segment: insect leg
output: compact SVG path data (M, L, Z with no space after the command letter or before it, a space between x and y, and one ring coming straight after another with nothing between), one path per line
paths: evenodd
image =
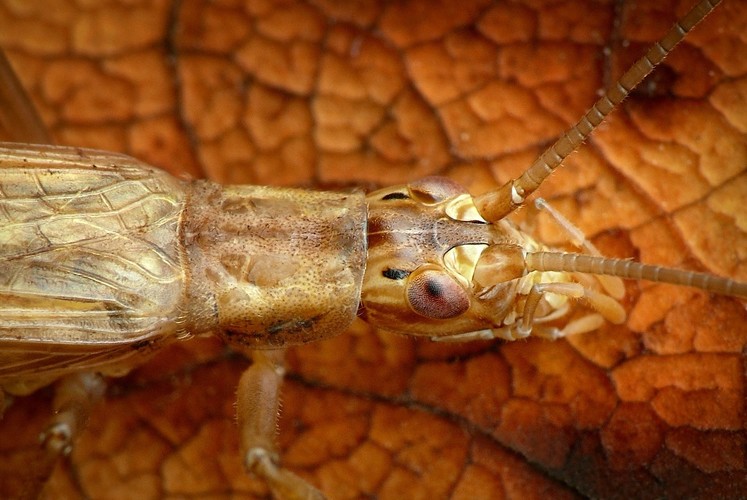
M93 406L103 397L105 389L105 383L101 376L90 372L83 372L70 375L60 380L56 387L53 403L54 415L46 429L40 436L40 440L49 451L58 454L69 454L76 436L84 427Z
M284 373L283 361L285 350L264 350L251 352L253 363L243 374L239 382L237 401L238 422L240 435L240 449L248 470L264 480L276 498L290 498L323 499L323 494L303 479L279 466L279 455L275 441L279 411L279 395Z

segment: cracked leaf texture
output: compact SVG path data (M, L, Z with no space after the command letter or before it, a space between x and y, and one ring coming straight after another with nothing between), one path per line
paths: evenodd
M431 175L447 175L479 194L520 173L549 141L583 113L598 93L694 2L521 1L511 2L269 0L171 1L0 0L0 40L59 143L125 152L183 177L207 177L220 182L367 189ZM628 323L562 341L494 342L447 346L390 335L358 322L338 338L290 350L279 438L285 464L335 498L399 498L742 497L747 489L745 382L747 315L742 302L673 286L627 282ZM540 191L607 255L712 272L747 280L747 46L747 3L726 0ZM40 494L48 498L254 498L268 494L262 485L244 474L238 457L233 403L236 383L246 362L211 340L195 340L176 345L124 378L112 380L106 400L97 407L72 456L55 464L40 461L34 440L49 413L50 390L14 402L0 423L0 497ZM564 237L549 221L526 208L517 217L547 243L564 245Z

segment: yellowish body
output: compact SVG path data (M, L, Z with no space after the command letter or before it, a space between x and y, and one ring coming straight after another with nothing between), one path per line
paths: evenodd
M141 363L155 349L178 338L217 332L239 347L274 347L306 342L335 334L351 322L357 310L365 259L365 205L362 193L330 193L250 186L225 188L205 181L185 182L124 155L71 148L14 145L0 150L0 387L13 394L26 394L66 374L87 370L118 376Z
M598 324L595 312L561 329L572 299L580 298L609 321L621 321L619 299L602 280L584 275L597 273L691 285L726 294L746 296L747 285L729 280L586 255L556 253L521 232L503 217L523 203L559 163L627 92L644 72L638 71L606 96L580 122L518 179L507 182L501 190L473 199L448 182L433 179L370 194L366 201L361 193L338 194L181 181L125 156L67 148L12 146L2 150L0 180L0 261L4 267L0 278L0 389L22 395L61 376L64 381L89 370L117 376L143 361L153 349L179 338L213 332L242 352L320 339L344 329L356 313L387 329L440 339L518 338L533 334L554 337L593 330ZM242 457L247 468L262 477L278 495L314 495L316 490L281 469L273 440L282 363L275 352L254 352L253 363L239 383L238 407ZM55 406L60 415L81 402L69 389ZM681 37L711 6L706 1L672 37ZM69 444L74 431L61 424L61 442ZM83 392L96 393L87 382L75 387ZM649 52L660 58L664 52L657 48Z

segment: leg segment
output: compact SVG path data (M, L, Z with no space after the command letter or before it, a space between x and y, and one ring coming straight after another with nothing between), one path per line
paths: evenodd
M266 351L254 351L251 355L253 363L244 373L239 381L237 406L240 437L240 449L248 470L264 480L276 498L291 499L324 499L323 494L300 477L280 467L279 462L279 455L275 442L275 437L279 412L279 395L284 373L283 362L284 350Z
M103 397L105 389L105 383L100 375L88 372L71 375L60 380L57 385L53 402L53 408L54 414L46 430L41 434L40 439L46 449L55 454L69 454L72 449L72 444L75 438L84 427L94 405Z

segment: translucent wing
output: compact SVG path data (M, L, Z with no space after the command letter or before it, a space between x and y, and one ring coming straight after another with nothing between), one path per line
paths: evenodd
M177 331L185 285L177 234L184 198L183 184L170 176L122 155L70 148L6 145L0 148L0 380L22 378L27 386L31 375L43 382L74 369L116 364Z

